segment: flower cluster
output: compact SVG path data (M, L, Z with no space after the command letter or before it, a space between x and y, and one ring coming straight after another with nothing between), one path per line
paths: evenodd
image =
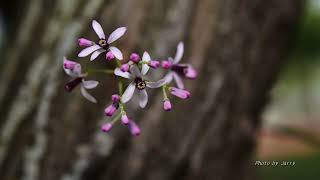
M148 96L147 89L162 89L163 95L163 108L166 112L172 110L172 104L167 94L170 94L181 99L188 99L191 94L184 87L183 78L194 79L196 78L197 74L196 70L189 64L180 64L184 51L184 44L181 42L178 44L176 54L174 58L170 57L161 61L152 59L148 52L144 52L141 59L140 54L134 53L131 54L127 62L122 62L123 58L122 52L116 47L110 44L113 43L124 35L126 31L125 27L118 28L110 34L107 39L101 25L93 19L92 26L98 37L97 41L92 41L85 38L79 38L78 43L80 47L84 47L77 56L80 57L86 57L90 55L90 61L94 61L99 55L104 54L105 59L116 64L115 69L87 69L83 72L81 65L75 61L69 60L64 57L63 68L67 75L71 76L73 79L65 85L65 89L68 93L72 91L78 86L80 86L82 96L91 102L97 103L97 100L86 90L96 88L99 83L93 80L85 80L90 73L95 72L100 72L113 75L117 77L119 89L119 93L111 95L111 103L105 108L104 112L105 116L111 117L112 119L101 127L103 132L109 132L112 128L114 124L120 120L123 125L127 126L131 134L135 136L140 135L140 127L127 115L126 104L131 100L133 96L137 96L140 108L145 108L148 102ZM160 80L154 81L149 80L147 74L150 69L158 69L161 68L167 72L165 76ZM123 92L124 82L128 82L126 88ZM174 84L176 86L171 86L170 84Z

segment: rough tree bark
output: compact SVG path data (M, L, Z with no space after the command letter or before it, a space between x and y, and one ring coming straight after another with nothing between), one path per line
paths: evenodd
M170 179L251 179L255 176L251 171L256 138L260 125L260 114L268 99L268 93L278 74L290 44L291 35L295 30L302 7L302 0L163 0L159 1L137 0L59 0L55 1L43 0L31 0L29 1L16 1L19 8L7 3L5 14L17 14L11 20L9 31L7 31L4 52L1 56L0 87L0 179L5 180L23 179L28 180L147 179L157 180ZM131 138L126 129L121 126L116 127L109 136L99 131L99 125L107 120L102 114L104 106L108 103L109 95L116 91L112 79L100 78L102 86L94 93L100 100L99 105L91 105L76 93L68 94L63 91L63 83L68 80L62 71L62 57L66 55L73 59L79 50L76 46L76 38L82 36L94 36L90 26L91 19L98 19L109 32L120 24L128 27L128 33L118 44L127 56L131 50L137 51L150 50L152 57L164 58L173 53L177 42L184 39L186 46L185 61L192 63L200 71L198 80L186 85L194 93L188 102L180 101L174 104L174 112L164 113L161 107L161 92L154 93L146 111L135 110L131 112L142 129L142 134L137 138ZM19 9L19 13L12 13L14 9ZM100 65L106 65L100 58Z

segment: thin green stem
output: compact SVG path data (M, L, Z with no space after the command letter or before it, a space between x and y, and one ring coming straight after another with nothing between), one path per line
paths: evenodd
M118 85L119 93L121 97L123 93L123 85L122 80L119 80Z
M120 101L119 105L120 109L120 112L122 115L126 114L124 107L124 106Z
M100 73L113 74L114 72L114 70L108 69L87 69L89 70L86 72L91 73L97 72Z
M167 92L167 87L168 86L164 85L163 84L162 89L164 100L167 100L168 99Z
M118 60L116 60L116 63L118 67L121 67L121 62Z

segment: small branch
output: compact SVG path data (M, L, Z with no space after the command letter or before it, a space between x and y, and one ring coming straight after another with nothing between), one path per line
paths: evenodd
M164 85L163 84L162 89L164 100L167 100L168 99L167 94L167 87L168 86Z
M108 69L88 69L88 71L87 71L89 74L93 72L93 73L96 72L100 73L113 74L114 72L114 70Z
M119 93L121 97L123 93L123 85L122 80L119 80L118 85Z

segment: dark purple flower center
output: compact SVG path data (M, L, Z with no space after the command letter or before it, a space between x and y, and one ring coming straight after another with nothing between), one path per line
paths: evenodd
M67 92L70 92L77 86L81 83L83 78L79 77L80 78L77 78L67 83L64 87Z
M113 106L117 109L119 108L119 102L113 102L112 105Z
M140 90L141 90L145 89L146 85L146 82L140 78L138 76L135 80L136 88Z
M184 65L182 65L174 64L173 66L172 64L171 70L175 71L177 73L182 76L186 76L185 75L187 71L188 66Z
M105 49L108 50L109 49L109 45L105 39L100 39L98 42L99 46L100 46Z

